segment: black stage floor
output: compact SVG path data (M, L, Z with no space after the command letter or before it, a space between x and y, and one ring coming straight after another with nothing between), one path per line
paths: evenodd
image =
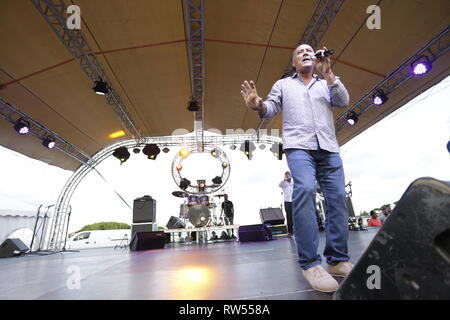
M191 245L179 244L168 244L165 249L131 252L126 249L116 249L110 248L81 250L77 252L66 252L49 255L28 255L17 257L0 259L0 299L133 299L170 300L186 299L191 300L233 300L237 299L268 300L284 299L323 300L331 299L332 295L313 291L302 275L298 265L294 238L282 237L271 241L241 243L237 241ZM376 233L376 229L360 232L350 231L349 242L349 250L353 263L358 260ZM319 252L323 252L325 233L321 233ZM81 280L79 289L75 289L77 274Z

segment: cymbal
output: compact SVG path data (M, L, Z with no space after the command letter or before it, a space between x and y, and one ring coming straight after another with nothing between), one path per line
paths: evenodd
M180 197L181 198L186 197L187 193L180 191L175 191L171 193L173 194L172 195L176 197Z
M215 197L221 197L225 196L225 194L222 194L218 195L213 196Z

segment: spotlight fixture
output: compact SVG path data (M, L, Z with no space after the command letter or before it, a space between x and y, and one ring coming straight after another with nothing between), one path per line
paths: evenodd
M205 190L205 180L197 180L197 181L199 188L199 192L204 192Z
M55 144L55 140L49 137L48 137L44 139L42 143L43 145L44 146L50 149L54 148Z
M113 156L119 159L121 163L121 164L129 159L130 155L130 154L127 148L125 147L120 147L114 150L116 151L113 152Z
M184 158L185 158L189 155L189 151L185 148L183 148L179 151L179 155Z
M351 111L347 116L347 123L350 125L355 125L358 120L358 116L355 112Z
M274 143L271 148L272 154L273 152L275 156L278 160L282 160L282 156L284 152L282 143Z
M148 144L142 149L143 154L147 155L149 160L150 159L155 160L160 152L160 148L155 144Z
M422 76L429 72L432 68L432 64L429 60L428 56L424 55L422 55L415 61L410 65L411 74L415 76Z
M244 153L250 161L252 157L252 152L256 149L255 145L248 140L245 140L243 144L241 146L240 151L244 152Z
M195 112L200 110L199 105L198 107L198 102L194 99L193 98L189 101L188 106L188 108L187 109L192 112Z
M228 163L227 162L223 162L222 165L222 166L224 169L228 167Z
M15 123L14 127L17 132L22 135L28 134L30 130L30 125L27 121L22 118L19 118Z
M176 166L176 170L178 171L182 170L182 166L183 165L179 164Z
M167 147L164 147L162 151L165 153L167 153L171 150Z
M373 103L376 105L381 105L388 101L388 97L387 96L382 89L378 89L373 95Z
M214 158L215 157L217 156L217 152L214 148L211 152L211 154Z
M222 178L220 176L216 176L216 177L212 179L212 182L217 185L223 184L222 183Z
M136 147L136 148L133 149L133 152L136 154L140 153L140 149Z
M95 84L93 89L96 94L103 95L107 94L109 91L109 89L107 83L101 80L97 80L99 81L95 81Z
M180 182L179 186L182 190L186 190L190 185L191 183L188 179L184 178L182 178Z

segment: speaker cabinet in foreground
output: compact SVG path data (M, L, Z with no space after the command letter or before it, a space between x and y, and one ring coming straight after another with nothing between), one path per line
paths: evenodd
M8 238L1 244L0 249L0 258L11 257L22 254L22 253L26 253L29 249L20 239L16 238Z
M156 232L137 232L133 237L130 244L130 250L133 251L160 249L164 248L166 240L165 232L161 231Z
M334 299L446 299L450 299L450 183L436 180L432 178L421 178L416 180L409 186L384 224L378 232L349 275L343 282L334 295Z
M238 231L239 241L242 242L265 241L270 240L272 239L272 235L266 226L262 224L258 224L254 225L244 225L239 227Z

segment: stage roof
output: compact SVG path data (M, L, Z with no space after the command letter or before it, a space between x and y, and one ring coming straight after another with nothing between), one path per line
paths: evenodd
M191 83L184 2L180 0L96 0L77 0L65 3L78 5L81 10L82 30L144 136L168 136L178 127L193 131L194 115L186 110L191 93ZM109 134L125 128L102 96L94 94L93 85L31 2L23 0L1 0L0 38L2 45L0 52L0 96L74 145L92 155L109 145L123 139L131 139L129 134L117 139L108 138ZM255 80L260 95L265 98L274 82L280 78L316 6L317 1L279 0L206 0L204 6L204 121L205 129L215 128L220 130L257 128L259 120L254 113L247 110L240 94L240 85L244 79ZM408 58L450 24L450 2L446 0L345 0L319 44L334 49L333 70L342 80L350 92L350 105L356 102ZM391 94L388 103L365 113L356 125L339 131L337 135L341 145L348 141L448 75L450 56L448 52L433 64L432 72L423 77L411 79ZM0 118L0 145L67 170L75 170L81 164L60 151L45 149L35 137L18 135L8 121ZM370 30L366 27L367 7L378 3L381 10L381 30ZM280 116L271 123L271 128L280 128L281 120ZM335 119L346 109L335 109Z

